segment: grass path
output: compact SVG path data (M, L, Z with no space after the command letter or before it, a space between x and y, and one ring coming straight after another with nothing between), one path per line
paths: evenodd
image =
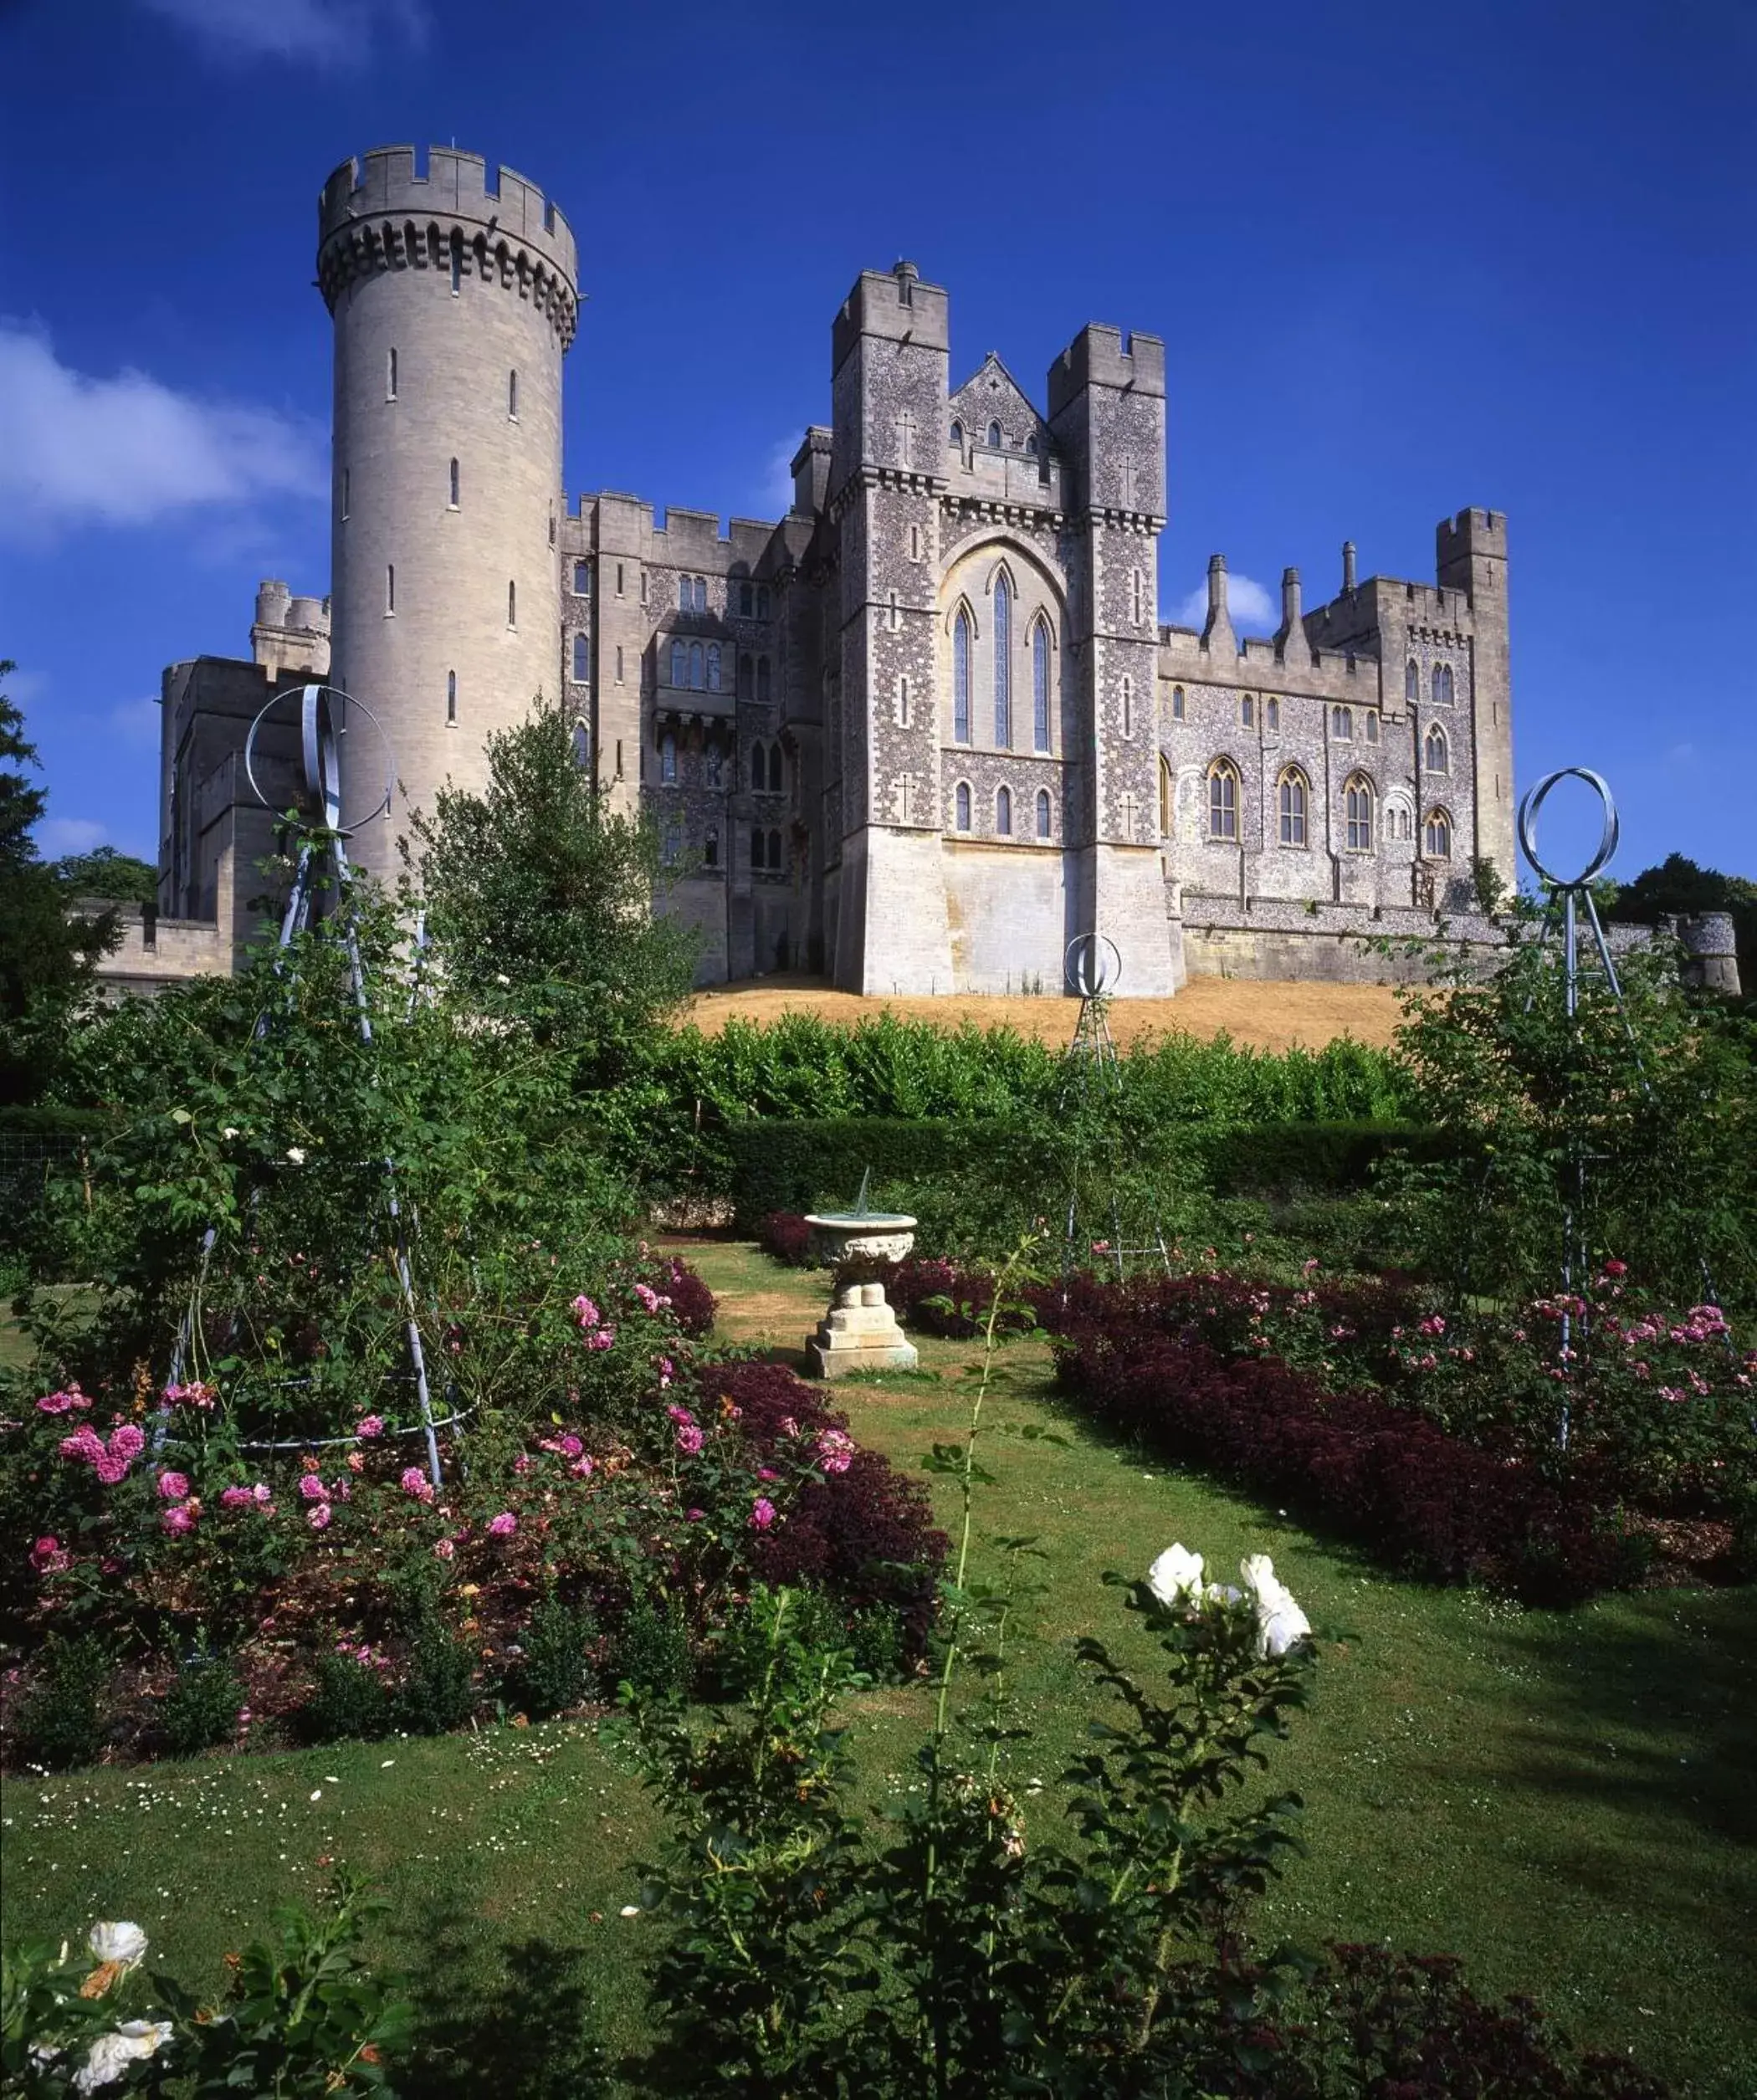
M1270 1776L1306 1794L1309 1857L1294 1866L1262 1923L1268 1935L1358 1938L1465 1955L1481 1987L1529 1990L1578 2036L1637 2051L1694 2100L1736 2100L1757 2088L1757 1811L1753 1803L1754 1591L1645 1593L1551 1616L1397 1581L1244 1500L1161 1471L1061 1412L1040 1344L1019 1343L1004 1354L993 1421L1058 1427L1066 1447L996 1434L984 1457L1000 1482L978 1508L979 1534L1034 1532L1048 1555L1017 1653L1015 1691L1037 1736L1022 1748L1015 1780L1053 1780L1091 1711L1068 1650L1073 1635L1096 1630L1126 1652L1134 1630L1099 1578L1109 1567L1134 1573L1176 1537L1223 1569L1248 1550L1269 1550L1326 1638L1317 1698ZM421 2092L510 2092L581 2095L595 2089L570 2037L594 2025L614 2049L638 2038L643 1920L620 1918L656 1835L644 1796L598 1730L577 1724L8 1782L0 1791L3 1928L59 1936L97 1915L136 1917L170 1959L207 1973L289 1892L310 1893L341 1860L370 1872L392 1902L385 1944L415 1973L429 2030L458 2052L427 2067ZM925 1342L922 1371L839 1388L858 1434L905 1466L959 1427L969 1345ZM690 1253L722 1300L721 1334L788 1354L822 1306L822 1279L781 1271L747 1246L711 1244ZM863 1698L851 1733L873 1794L906 1784L927 1701L913 1686Z

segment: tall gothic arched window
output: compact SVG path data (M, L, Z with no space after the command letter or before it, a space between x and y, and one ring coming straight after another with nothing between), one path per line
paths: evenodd
M1278 786L1279 843L1289 848L1304 848L1308 843L1309 788L1304 773L1298 767L1289 767L1282 774Z
M1406 702L1414 702L1420 699L1420 676L1418 666L1415 659L1411 658L1406 663L1405 697Z
M687 645L681 641L674 641L671 646L670 655L670 684L674 688L684 688L687 684Z
M1050 642L1047 622L1040 618L1032 629L1033 749L1043 754L1050 751Z
M690 643L689 654L689 683L692 689L699 690L704 689L704 659L703 645L699 642Z
M1424 767L1427 771L1444 774L1449 771L1449 755L1447 741L1443 730L1437 725L1429 730L1424 742Z
M955 742L969 743L971 732L971 630L967 612L960 608L955 623L953 642L953 735Z
M1235 842L1238 835L1239 775L1229 760L1215 761L1208 773L1208 836L1212 840Z
M1052 808L1050 796L1048 789L1039 789L1036 797L1036 834L1040 840L1048 840L1052 835Z
M674 736L668 732L662 740L660 776L662 782L674 784L677 778L677 748Z
M995 822L996 835L1004 837L1011 836L1012 829L1012 806L1010 789L1004 783L996 790Z
M961 782L957 785L955 797L955 828L960 832L968 832L971 826L971 791L968 783Z
M1011 685L1011 632L1012 590L1005 571L996 576L994 589L994 733L996 749L1010 749L1012 741Z
M1424 848L1427 858L1449 859L1452 854L1452 827L1449 813L1442 807L1429 812L1424 828Z
M1374 845L1375 792L1371 783L1365 776L1357 774L1350 777L1345 790L1345 809L1347 848L1353 852L1371 852Z

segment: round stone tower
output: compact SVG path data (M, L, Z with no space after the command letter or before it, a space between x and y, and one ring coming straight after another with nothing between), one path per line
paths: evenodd
M448 776L462 787L483 784L486 734L522 720L540 690L553 699L560 679L561 617L557 521L561 497L561 361L577 325L576 248L564 216L525 180L474 155L433 147L422 174L412 147L376 150L335 170L320 194L317 277L335 327L331 683L371 708L392 744L398 785L390 819L366 826L354 841L357 861L382 877L393 877L409 808L428 807ZM363 724L353 752L344 740L345 822L352 822L383 792L382 755Z

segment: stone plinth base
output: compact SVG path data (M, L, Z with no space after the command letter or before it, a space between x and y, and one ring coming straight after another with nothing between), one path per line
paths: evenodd
M806 1345L811 1369L818 1378L831 1380L859 1370L915 1368L919 1361L916 1348L906 1340L879 1284L849 1284L838 1290L832 1306Z

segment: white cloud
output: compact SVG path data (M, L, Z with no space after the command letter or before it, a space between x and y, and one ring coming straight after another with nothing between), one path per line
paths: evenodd
M1234 632L1272 633L1281 626L1280 605L1267 587L1242 572L1227 573L1227 603ZM1207 587L1205 581L1181 601L1173 612L1170 623L1200 629L1205 626L1207 615Z
M118 740L133 749L157 749L161 741L161 709L159 701L149 698L120 703L109 710L105 722Z
M35 836L39 852L47 858L54 859L68 854L89 852L106 840L107 827L96 820L51 817L44 819L36 827Z
M141 6L188 32L210 55L224 61L240 62L261 58L299 60L321 67L357 65L368 59L382 33L388 40L418 46L426 40L428 17L418 0L141 0Z
M180 510L280 496L320 497L327 480L325 448L320 431L269 410L218 402L177 392L140 371L126 368L113 377L93 377L60 363L44 335L11 320L0 320L0 533L20 538L82 525L141 526Z

